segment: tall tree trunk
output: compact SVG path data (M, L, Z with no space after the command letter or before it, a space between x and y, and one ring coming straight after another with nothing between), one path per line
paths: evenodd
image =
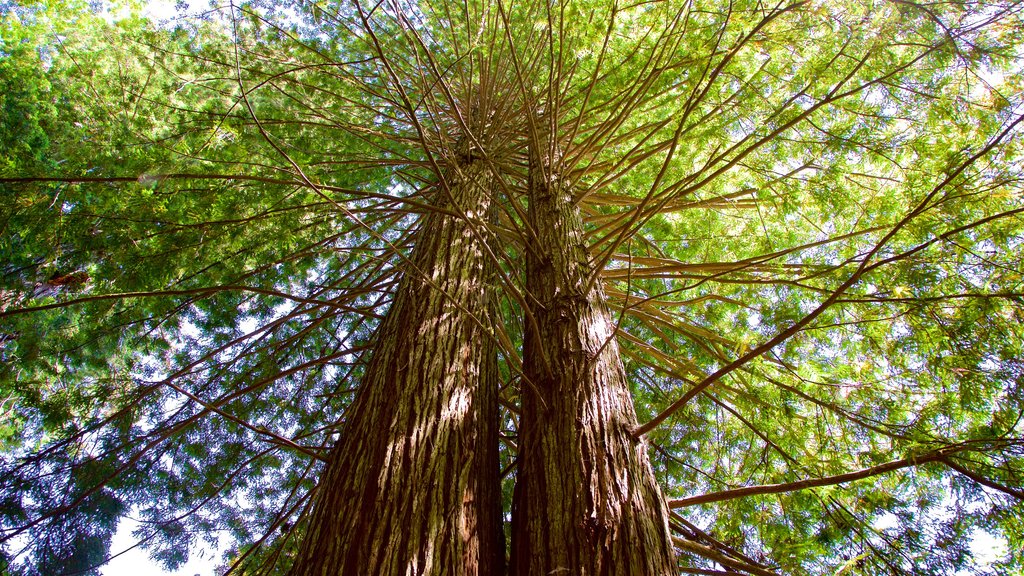
M526 326L524 372L529 381L523 385L516 490L513 502L512 567L513 575L663 575L676 573L668 526L668 507L654 476L644 442L633 438L629 431L636 423L635 411L613 332L614 323L610 317L599 281L587 288L591 266L583 235L582 221L567 184L561 182L553 161L534 150L530 155L529 218L537 238L527 254L527 288L535 327Z
M425 216L410 259L416 270L407 270L377 337L379 341L316 491L314 507L292 576L356 574L391 575L490 575L503 573L505 553L502 533L498 452L497 372L495 350L481 325L487 325L489 273L493 270L478 239L464 219L435 213ZM489 174L481 162L469 162L449 178L450 196L471 219L482 219L490 204ZM436 205L450 207L449 194L439 189Z

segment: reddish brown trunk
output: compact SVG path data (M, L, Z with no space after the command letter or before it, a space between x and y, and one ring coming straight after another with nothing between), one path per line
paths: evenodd
M494 349L482 326L488 322L487 282L490 268L479 241L464 219L434 214L425 217L407 270L378 335L378 344L317 489L314 506L299 556L290 574L297 576L355 574L394 575L489 575L502 573L504 564L497 451L497 378ZM477 220L487 211L490 193L485 188L486 170L476 162L449 179L451 192L462 211ZM439 205L446 205L447 193L438 191Z
M512 563L513 575L662 575L675 573L668 523L668 509L652 471L644 442L634 439L628 431L637 424L632 400L613 334L613 327L599 283L587 289L590 267L580 215L565 184L550 176L544 179L533 154L529 192L529 217L538 237L527 258L527 284L536 331L527 326L523 369L530 382L523 385L516 492L513 505Z

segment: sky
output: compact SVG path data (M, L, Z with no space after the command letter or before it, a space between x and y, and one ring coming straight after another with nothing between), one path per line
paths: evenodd
M131 532L140 524L130 518L125 518L120 521L110 549L111 556L126 551L99 569L103 576L215 576L215 569L220 563L220 552L208 549L192 550L189 562L177 571L167 571L150 559L148 553L140 548L131 548L137 543ZM201 553L205 557L199 557Z

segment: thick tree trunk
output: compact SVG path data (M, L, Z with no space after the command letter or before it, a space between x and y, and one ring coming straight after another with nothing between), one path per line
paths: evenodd
M495 349L480 324L487 325L489 266L481 244L464 219L431 213L420 228L410 261L416 270L407 270L378 335L378 344L317 489L314 506L298 558L290 573L295 576L368 574L379 575L501 575L504 564L497 443L497 379ZM471 219L482 220L490 202L487 170L476 161L449 178L451 196ZM438 206L450 206L447 192L437 191Z
M591 270L580 215L566 186L549 172L544 177L536 153L530 155L529 218L538 237L527 258L527 286L537 329L526 328L524 371L530 382L523 384L516 491L513 502L512 573L517 576L566 575L663 575L675 573L668 523L668 507L654 476L644 442L634 439L628 431L637 423L633 403L613 333L613 326L599 282L588 288L586 283Z

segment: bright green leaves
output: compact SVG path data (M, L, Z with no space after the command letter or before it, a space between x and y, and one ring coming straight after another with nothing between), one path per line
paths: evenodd
M341 131L307 129L327 122L309 113L346 90L329 82L299 95L280 89L304 84L303 66L291 60L305 49L269 42L264 48L278 51L278 63L247 66L242 77L256 120L246 110L232 63L232 41L215 24L186 31L142 30L137 20L110 25L85 13L80 34L57 45L39 30L23 54L2 60L5 80L22 82L24 91L4 91L11 111L48 138L4 149L14 167L2 177L51 177L58 182L4 182L0 223L3 227L3 372L0 376L4 404L3 537L20 534L37 543L12 571L56 564L88 571L103 562L118 517L132 508L152 523L140 534L169 567L183 562L197 534L213 535L227 519L247 518L233 535L243 543L258 537L281 502L292 509L308 487L309 463L348 396L361 344L374 323L383 283L391 276L378 239L385 229L400 243L393 219L366 213L367 197L348 187L370 180L363 191L387 193L393 182L372 180L364 145ZM333 187L329 194L310 190L260 132L256 122L269 126L267 135L305 165L330 157L307 173ZM283 435L313 449L299 455L273 453ZM364 214L359 225L350 220L340 203ZM53 52L45 67L35 55L39 45ZM34 131L4 121L30 137Z
M39 165L45 162L49 144L48 132L58 128L52 124L54 113L53 106L49 98L49 82L37 72L39 65L36 52L30 47L20 46L4 47L6 54L0 62L0 111L0 146L4 151L0 173L6 176L39 171Z
M52 176L65 182L0 183L3 392L2 445L13 455L37 454L51 468L8 457L0 497L5 529L18 529L102 484L66 544L90 559L115 513L133 508L152 523L153 549L172 566L193 535L227 525L249 563L272 557L277 544L288 554L290 529L315 474L316 459L282 439L319 454L356 388L377 319L389 301L415 212L430 202L440 167L479 154L499 179L495 255L503 273L501 332L515 349L525 327L522 311L524 149L537 130L556 130L564 178L574 185L594 257L611 300L640 418L650 420L705 377L815 314L784 340L716 382L650 434L657 471L670 498L840 475L965 442L972 448L950 458L850 482L706 504L677 511L727 544L780 572L862 574L972 570L970 534L984 528L1021 550L1020 504L1004 488L1019 490L1024 474L1020 451L1022 395L1021 155L1016 128L999 136L1020 115L1022 29L1015 4L738 3L386 3L379 6L318 2L293 19L283 7L234 5L231 15L173 30L147 29L136 19L110 25L88 14L50 19L46 7L4 15L0 67L0 177ZM516 407L515 354L503 365L506 403ZM503 464L514 460L516 414L508 411ZM43 484L49 473L76 487L71 497ZM556 125L530 126L540 108ZM690 566L719 569L711 560L687 557Z
M993 438L992 420L1008 421L1001 433L1014 438L1017 399L1019 329L1012 326L1018 307L1019 161L1009 143L974 159L1013 119L979 80L996 60L966 53L973 44L1000 54L998 25L988 31L965 24L985 17L952 9L939 15L916 6L860 5L799 6L771 17L732 3L730 13L708 10L696 19L719 17L714 38L686 51L672 105L653 98L644 121L675 114L685 122L674 136L666 125L657 136L673 139L618 178L615 195L593 194L594 245L599 252L609 232L639 213L641 222L623 245L635 260L616 254L609 293L626 307L624 351L636 362L636 377L646 382L645 364L665 377L658 386L637 386L639 411L675 401L703 377L680 368L690 361L709 374L814 313L814 321L696 398L651 438L693 469L656 453L683 495L836 474L898 458L923 446ZM771 518L808 518L805 528L763 520L761 504L716 504L719 513L704 525L748 552L772 548L783 571L875 570L909 561L920 571L948 571L965 559L964 540L982 516L975 512L956 523L941 520L944 499L906 498L901 522L883 539L870 526L886 504L859 506L800 499L794 494ZM899 540L915 550L885 560L888 552L871 551L872 559L828 554L858 541L885 550ZM919 489L933 495L954 471L933 467L935 474ZM927 560L928 543L941 534L949 548ZM1010 466L1013 444L988 447ZM792 533L816 534L817 544L792 545ZM648 307L672 314L675 327L652 319ZM858 282L842 286L859 268L867 271ZM894 477L890 490L904 489L905 477ZM628 145L607 152L625 154Z

